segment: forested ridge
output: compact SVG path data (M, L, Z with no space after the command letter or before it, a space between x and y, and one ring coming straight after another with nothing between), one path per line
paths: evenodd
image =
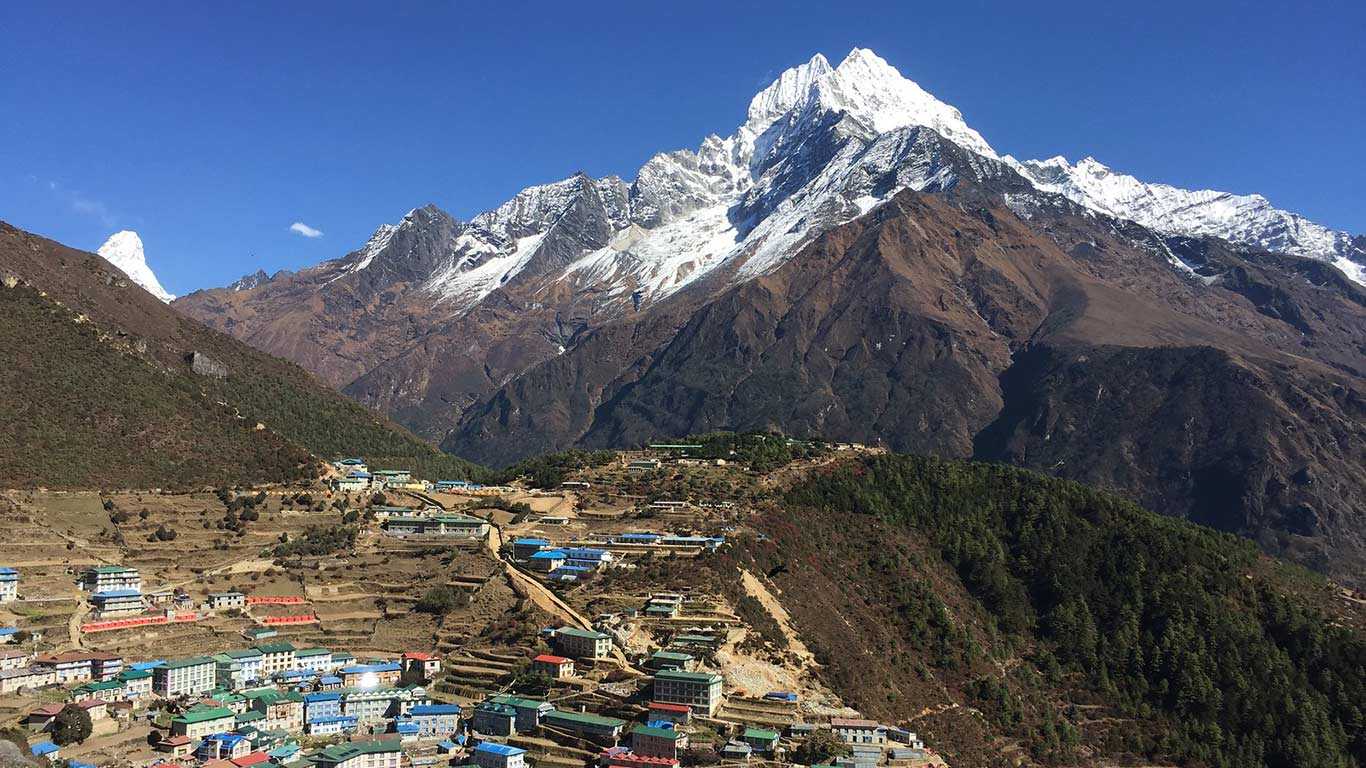
M965 687L990 711L993 697L1008 701L1030 685L1059 685L1106 703L1129 725L1101 749L1206 766L1355 766L1366 761L1366 643L1356 631L1334 623L1317 605L1300 597L1299 582L1321 583L1318 577L1259 555L1250 542L1146 511L1114 495L1007 466L894 455L875 457L816 474L791 489L784 499L799 520L803 510L877 520L918 533L992 619L992 653L1022 652L1038 675L1012 675L1010 688L986 676ZM1072 753L1057 749L1046 756L1064 764Z

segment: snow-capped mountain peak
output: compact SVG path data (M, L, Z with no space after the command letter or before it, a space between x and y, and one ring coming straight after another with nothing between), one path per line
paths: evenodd
M780 117L795 109L808 106L835 112L844 112L876 134L910 126L929 127L963 147L989 157L997 156L980 134L968 126L958 110L934 97L871 50L855 47L837 67L831 68L824 56L817 54L804 64L788 69L751 101L745 128L755 135L761 134Z
M1298 214L1276 208L1264 196L1256 194L1241 195L1215 190L1188 190L1165 184L1144 182L1128 174L1117 172L1089 156L1072 165L1060 155L1046 160L1020 162L1008 157L1003 158L1041 190L1058 193L1092 210L1137 222L1160 233L1193 236L1211 236L1275 251L1327 261L1333 264L1358 283L1366 283L1366 270L1349 234L1333 231Z
M146 262L143 244L138 234L130 229L112 234L97 251L98 255L125 273L129 278L162 301L168 303L176 297L166 291Z
M753 97L748 108L746 126L755 133L760 133L779 117L805 101L814 85L833 71L827 59L818 52L806 63L787 69L772 83Z

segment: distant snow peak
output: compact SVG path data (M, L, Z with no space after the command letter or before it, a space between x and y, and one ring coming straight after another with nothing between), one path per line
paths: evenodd
M143 244L138 234L130 230L122 230L111 235L97 251L100 256L123 272L134 282L162 301L168 303L176 297L164 289L146 262Z

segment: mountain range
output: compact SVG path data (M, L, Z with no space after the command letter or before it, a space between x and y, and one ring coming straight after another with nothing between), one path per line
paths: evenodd
M199 291L174 301L173 308L268 352L293 360L335 387L462 457L501 465L546 450L622 445L720 428L774 430L885 444L899 450L1007 461L1121 491L1151 508L1252 537L1267 548L1351 581L1366 571L1366 477L1366 291L1366 238L1330 230L1257 197L1144 183L1092 160L1021 161L996 151L963 117L868 50L856 49L835 67L820 55L787 71L752 99L743 124L692 149L655 154L631 180L583 175L524 190L499 207L462 222L431 204L414 209L351 253L300 272L255 273L226 288Z

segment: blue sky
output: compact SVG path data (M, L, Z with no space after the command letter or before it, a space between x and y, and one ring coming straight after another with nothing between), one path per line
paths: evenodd
M524 187L580 171L629 177L655 151L694 146L708 133L728 134L741 120L750 97L783 69L821 52L836 63L854 46L869 47L939 98L955 105L997 150L1023 157L1088 156L1147 180L1266 194L1273 202L1336 228L1366 233L1366 59L1364 3L1077 2L927 3L715 3L232 3L210 12L200 3L6 3L0 19L0 219L92 251L113 231L130 227L142 234L150 264L173 293L224 284L255 269L297 268L342 255L413 207L431 201L463 218L495 205ZM322 233L311 239L289 229L296 221Z

